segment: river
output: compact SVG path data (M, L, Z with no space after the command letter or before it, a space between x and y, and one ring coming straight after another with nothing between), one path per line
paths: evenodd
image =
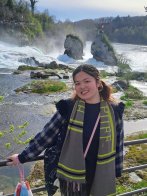
M100 69L109 70L113 71L116 68L106 65L101 62L96 62L92 57L90 53L90 43L88 42L84 51L85 56L82 61L76 61L58 52L55 52L51 54L44 54L39 48L27 46L25 47L20 47L2 42L0 42L0 95L4 96L4 101L0 103L0 130L8 129L11 124L13 124L16 126L22 124L27 121L29 124L27 128L28 134L27 136L34 135L38 132L41 131L46 122L50 119L51 116L54 112L54 101L69 97L71 93L64 93L56 95L45 96L22 94L24 93L16 94L13 90L27 83L31 80L28 75L12 75L13 70L17 69L19 65L25 64L20 62L20 59L26 57L34 57L40 62L50 62L54 60L58 62L58 63L67 64L75 67L80 64L89 62L94 65ZM114 48L118 54L123 54L126 58L130 60L131 70L147 72L147 46L139 46L128 44L123 44L113 43ZM0 192L7 189L7 192L13 192L18 180L18 172L16 168L0 168ZM142 120L124 122L125 135L131 134L139 131L146 130L147 124L147 119ZM145 95L147 95L147 83L140 83L138 84L135 80L134 84L139 86L142 90ZM1 139L0 142L1 153L5 153L5 149L3 145L7 139L3 139L3 143ZM30 164L26 164L25 169L27 175L30 169ZM17 153L21 151L25 146L21 147L14 148Z

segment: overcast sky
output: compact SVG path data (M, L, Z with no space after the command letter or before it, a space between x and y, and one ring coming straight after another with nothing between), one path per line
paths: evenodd
M134 16L142 16L147 15L147 11L146 13L145 10L144 6L147 7L147 0L38 0L37 4L36 5L36 10L42 11L46 9L48 9L50 15L55 16L56 20L60 20L64 21L68 19L72 21L75 21L85 19L93 19L103 17L112 16L114 17L119 15L120 16L129 16L127 15Z

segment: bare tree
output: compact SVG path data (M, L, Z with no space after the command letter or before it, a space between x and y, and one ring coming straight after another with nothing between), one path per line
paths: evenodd
M31 6L31 10L33 15L34 14L35 4L39 1L35 0L30 0Z

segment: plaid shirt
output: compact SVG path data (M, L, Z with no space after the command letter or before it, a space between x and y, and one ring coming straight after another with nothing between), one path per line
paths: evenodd
M28 147L24 150L23 151L18 157L20 162L22 163L26 162L31 159L36 157L37 156L42 152L51 144L56 140L56 137L59 132L61 128L64 124L66 120L61 115L58 111L57 111L51 119L44 127L42 131L37 134L31 142L30 142ZM122 112L118 112L116 107L113 107L114 113L115 114L116 130L117 137L116 140L116 157L115 161L116 171L116 177L120 177L122 172L123 164L123 141L124 137L123 122L122 117L124 106L122 103Z
M116 137L117 135L116 142L116 149L115 164L116 173L116 177L120 177L123 169L123 162L124 156L123 158L124 153L123 155L124 143L124 136L123 121L122 116L117 116L117 118L115 114L116 130Z

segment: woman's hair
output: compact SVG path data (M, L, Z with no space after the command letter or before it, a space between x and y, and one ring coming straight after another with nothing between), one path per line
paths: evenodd
M105 82L100 79L100 73L97 68L91 65L85 64L79 66L73 71L72 78L73 76L73 81L74 81L76 74L77 74L82 71L93 77L97 81L100 83L100 87L98 88L100 96L101 97L105 100L108 101L114 101L114 99L111 94L112 93L112 89L111 86L107 85ZM76 92L73 92L72 98L75 99L79 98L78 97L76 94Z

